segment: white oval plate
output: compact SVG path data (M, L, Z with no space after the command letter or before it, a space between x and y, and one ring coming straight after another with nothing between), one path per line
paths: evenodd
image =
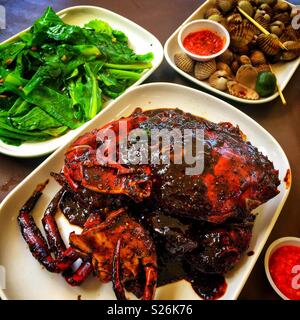
M81 287L75 288L68 285L60 275L49 273L33 258L20 233L17 221L18 211L29 196L37 184L48 179L51 171L58 172L63 164L66 145L59 149L46 160L9 194L0 206L0 264L6 269L6 289L0 292L0 296L4 299L76 299L79 294L82 299L114 299L115 297L110 283L104 285L94 278L89 278ZM241 130L247 135L248 139L273 161L275 168L278 168L281 182L290 166L286 156L277 142L271 135L252 119L234 107L208 94L180 85L164 83L154 83L144 85L131 89L105 109L84 128L79 129L77 135L103 125L114 119L130 115L137 106L144 109L165 108L178 108L196 115L204 117L214 122L227 121L240 126ZM244 285L270 233L287 198L289 191L282 182L279 188L281 193L274 198L258 208L259 215L255 224L253 237L249 249L255 252L251 257L245 256L235 269L226 276L228 288L222 299L236 299ZM186 280L175 283L157 289L156 299L200 299ZM52 178L34 212L34 217L39 224L46 206L60 187ZM68 239L69 232L74 229L60 213L57 218L64 240Z
M133 87L139 85L155 71L161 63L163 59L163 49L161 44L157 38L149 32L140 26L130 20L104 8L93 6L75 6L64 9L58 13L65 23L82 26L91 20L96 19L100 19L106 21L115 29L121 30L128 36L131 48L137 53L140 54L146 53L150 51L154 53L154 58L152 62L152 68L146 71L140 79L131 86ZM27 158L40 156L48 154L52 152L75 136L80 129L70 130L69 132L62 136L41 142L28 142L24 143L20 146L12 146L5 143L0 140L0 153L16 157ZM1 43L3 44L13 41L23 32L29 30L29 28ZM114 100L109 100L104 105L105 108ZM87 122L83 126L87 126Z
M273 100L279 96L278 92L277 92L270 96L265 98L261 98L258 100L248 100L239 98L211 87L207 81L201 81L190 75L184 72L175 65L174 60L174 54L181 51L177 39L180 28L185 24L191 21L204 18L204 14L206 10L214 5L215 0L208 0L203 4L185 21L181 24L178 28L169 38L166 42L164 48L164 54L167 61L170 66L179 73L186 78L213 93L238 102L245 104L260 104L269 102ZM281 90L284 90L290 80L297 69L299 65L300 61L300 57L293 61L285 63L279 63L272 65L273 70L276 77ZM291 6L295 6L292 3Z

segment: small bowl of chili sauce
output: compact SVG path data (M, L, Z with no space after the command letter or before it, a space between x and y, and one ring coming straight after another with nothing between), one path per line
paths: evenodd
M264 264L267 277L271 285L280 297L286 300L300 300L300 238L292 237L285 237L277 240L272 243L266 252Z
M178 36L178 42L181 49L194 60L201 61L208 61L215 58L225 52L229 46L230 42L230 36L226 28L217 22L203 19L204 20L196 20L186 24L180 29Z

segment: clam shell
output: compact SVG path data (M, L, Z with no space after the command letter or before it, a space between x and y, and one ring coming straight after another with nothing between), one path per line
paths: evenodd
M285 31L281 37L286 36L287 41L281 41L284 42L291 40L298 40L296 39L300 40L300 29L297 30L292 27L292 25L290 25L286 27Z
M231 69L234 74L236 74L236 73L238 70L240 66L240 62L238 60L234 60L231 65Z
M187 55L185 53L179 52L174 55L174 62L177 67L183 71L190 74L193 73L194 67L194 61Z
M273 10L276 12L281 12L290 11L291 9L290 5L286 2L284 1L280 1L280 0L274 5Z
M238 4L240 8L246 12L246 13L252 17L254 13L254 9L252 5L249 1L245 0L240 0Z
M232 63L233 59L233 54L228 48L224 53L217 58L217 59L219 62L223 62L229 65Z
M242 65L238 70L236 76L236 81L252 89L254 89L256 84L257 76L258 75L257 71L252 65L246 64L247 65Z
M228 13L234 9L237 3L237 1L235 0L216 0L216 4L218 9L223 13Z
M257 73L258 73L266 71L271 72L270 66L267 64L261 64L260 66L259 64L256 68Z
M194 70L194 76L199 80L204 80L209 78L216 70L216 62L214 59L206 62L196 62Z
M252 52L250 56L251 61L254 66L257 66L262 64L266 64L267 62L265 56L263 52L258 50L256 50Z
M251 100L258 100L259 98L259 97L258 93L254 90L235 81L228 81L227 86L229 93L234 96L244 99Z
M229 65L223 62L217 62L217 70L228 72L226 73L230 76L232 76L232 71Z
M204 17L206 18L204 19L208 19L208 17L213 16L211 15L217 14L221 16L221 12L216 8L209 8L205 13Z
M285 24L289 23L290 19L290 16L288 12L284 12L274 15L273 19L275 20L273 21L280 21L284 23Z
M251 65L252 63L250 58L246 55L241 55L239 59L240 63L243 65Z
M290 61L300 56L300 41L286 41L288 42L284 42L284 46L289 50L283 52L281 58L281 60L286 61Z
M272 8L266 3L264 3L260 5L259 9L263 11L271 16L272 16L273 12Z
M258 5L263 4L267 4L272 7L273 6L277 3L277 0L256 0L256 2Z
M224 70L218 70L211 75L209 79L209 83L212 87L222 91L226 91L227 89L227 84L228 82L231 78L229 74Z
M273 56L277 54L280 50L279 39L276 35L272 34L267 35L263 34L260 34L257 39L257 43L260 48L265 54Z
M285 29L285 26L283 22L281 21L275 21L271 24L270 29L271 33L273 33L279 37L282 35Z
M240 24L235 25L231 26L229 32L230 32L231 42L232 45L237 48L243 47L250 43L252 40L254 36L256 31L254 25L247 20L242 20L244 21Z

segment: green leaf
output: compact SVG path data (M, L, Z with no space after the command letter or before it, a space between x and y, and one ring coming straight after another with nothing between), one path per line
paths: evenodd
M74 129L81 125L75 118L72 100L66 96L55 91L45 86L39 86L32 91L30 95L24 97L28 102L38 106L62 124L67 126L72 129Z
M27 113L31 109L31 105L26 101L23 98L19 97L12 106L9 110L8 112L8 116L10 117L14 117L23 115Z
M11 120L13 124L14 127L20 130L28 131L37 130L45 130L49 128L53 128L60 127L61 123L49 115L41 109L38 107L33 107L28 113L23 116L17 117L13 117Z
M93 20L84 25L84 28L90 28L96 31L97 32L106 34L110 36L112 36L113 31L109 24L107 22L97 19Z

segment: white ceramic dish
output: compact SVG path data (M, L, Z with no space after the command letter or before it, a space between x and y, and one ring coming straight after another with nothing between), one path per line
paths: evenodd
M217 95L242 103L247 104L259 104L269 102L273 100L278 96L278 91L271 96L266 98L262 98L258 100L248 100L239 98L211 87L207 81L202 81L198 80L194 77L184 72L177 67L174 62L174 54L181 51L177 40L178 34L182 26L194 20L203 19L206 10L214 5L215 0L207 0L204 4L199 7L188 19L181 24L178 28L169 38L166 42L164 48L164 54L167 61L171 67L183 76L193 82ZM276 76L281 89L284 90L290 80L297 69L299 65L300 61L300 57L293 61L286 63L279 63L272 65L273 70Z
M264 261L265 271L268 279L271 285L275 291L281 298L285 300L289 300L277 287L272 278L269 269L269 261L272 254L278 249L283 246L290 245L300 247L300 238L294 237L283 237L285 238L280 238L273 242L269 247L266 252Z
M146 71L143 75L133 86L136 86L140 84L154 72L161 63L163 59L163 49L161 44L156 37L140 26L126 18L104 8L93 6L74 6L63 10L57 13L65 23L82 26L91 20L96 19L101 19L109 23L114 29L118 29L124 32L129 38L130 45L136 53L141 54L146 53L150 51L154 53L154 59L152 62L152 68ZM0 140L0 153L1 153L11 156L25 158L41 156L52 152L65 143L70 140L77 134L78 129L76 130L72 130L60 137L43 142L30 142L24 143L20 146L13 146L6 144ZM27 31L29 28L1 43L7 43L14 40L23 32ZM109 100L104 106L105 107L113 101ZM86 126L89 124L85 124L82 126Z
M178 43L182 51L183 51L193 59L199 61L208 61L217 57L222 54L228 49L230 42L230 36L228 32L225 27L218 23L217 22L205 19L201 19L199 20L195 20L183 25L178 34ZM219 35L224 42L224 45L221 51L211 55L205 56L198 55L191 52L184 47L183 42L186 36L193 32L203 30L207 30L207 29Z
M0 265L5 266L7 278L6 290L0 291L0 296L4 299L74 299L80 294L83 299L114 299L115 297L110 283L105 285L96 280L91 278L79 288L70 287L60 275L50 273L43 269L32 256L20 233L17 223L18 210L30 195L37 184L48 179L51 171L58 172L63 164L65 145L57 150L35 170L18 186L7 197L0 206ZM204 117L215 122L226 121L239 125L242 131L247 135L248 139L273 161L275 168L279 169L280 178L281 182L290 166L284 152L273 137L251 118L232 106L210 95L191 88L169 83L154 83L140 86L129 90L115 101L85 127L79 130L78 135L103 125L114 119L129 115L137 106L144 109L167 108L178 108L196 115ZM236 299L243 287L272 229L287 198L289 191L282 181L280 188L280 194L265 204L259 207L257 211L259 214L255 224L253 237L249 249L255 252L251 257L245 256L235 269L226 276L228 288L222 299ZM163 286L157 290L156 299L200 299L187 281L181 281L170 285ZM39 224L45 208L59 188L58 184L51 180L33 213L36 220ZM65 240L68 238L69 232L73 229L62 215L58 215L57 220Z

